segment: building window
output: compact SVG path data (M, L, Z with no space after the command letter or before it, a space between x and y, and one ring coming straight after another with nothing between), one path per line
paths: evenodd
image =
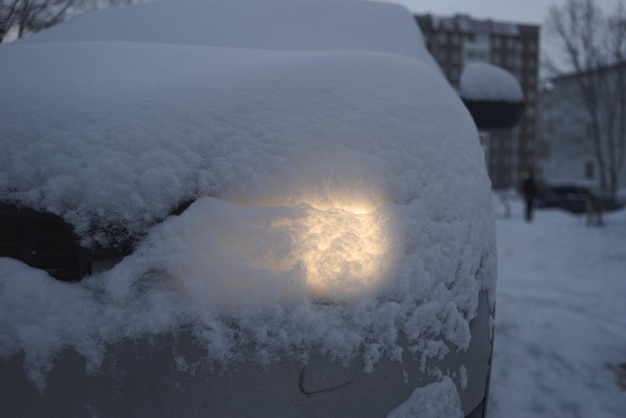
M482 34L477 34L475 37L475 41L480 44L489 45L490 43L490 38L488 35Z
M456 51L452 51L451 58L451 63L457 65L455 64L459 64L459 55L458 51L454 50Z
M504 66L508 68L511 68L513 63L513 57L510 55L506 55L504 59Z
M593 162L590 161L585 163L584 172L585 179L591 180L594 178L595 170L595 166Z
M440 51L439 56L439 61L442 66L446 66L448 62L448 52L444 50L445 51Z

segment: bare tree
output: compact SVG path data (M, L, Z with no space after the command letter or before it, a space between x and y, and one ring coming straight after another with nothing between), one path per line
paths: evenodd
M141 0L0 0L0 43L6 41L10 33L13 38L19 38L25 35L39 31L59 23L69 17L86 11L137 2Z
M38 31L58 23L64 20L71 8L75 6L78 0L0 0L0 42L5 40L10 31L14 31L15 37L21 37L26 34Z
M562 6L553 6L550 10L546 25L547 32L563 54L570 71L573 70L578 90L589 118L589 128L585 139L588 150L593 154L598 164L601 186L615 194L619 186L619 174L624 164L626 153L626 13L623 0L616 0L615 11L607 17L594 0L566 0Z

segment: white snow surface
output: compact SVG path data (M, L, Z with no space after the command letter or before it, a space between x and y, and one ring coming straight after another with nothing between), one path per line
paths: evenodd
M456 94L430 62L395 54L357 51L275 51L178 44L106 40L94 42L13 43L0 49L0 127L0 200L58 214L73 226L86 246L108 245L121 237L106 235L107 226L119 226L144 239L134 253L109 271L75 284L61 283L12 259L0 259L0 356L24 352L29 375L41 386L55 353L69 345L86 357L88 368L96 370L104 354L102 342L171 330L191 323L213 359L228 364L244 346L255 344L259 362L269 363L282 354L299 354L315 346L335 357L348 359L362 348L368 369L382 356L399 358L398 335L404 332L416 357L438 357L442 337L463 349L470 345L469 321L475 316L480 290L489 291L492 304L495 281L495 236L488 179L474 123ZM197 199L185 213L165 219L172 209L186 199Z
M417 417L440 418L462 418L463 414L459 397L456 386L450 377L444 376L441 381L436 382L414 390L409 399L388 414L386 418L412 418Z
M0 194L6 199L63 216L87 240L87 232L122 220L130 232L138 234L155 221L164 218L177 204L202 194L237 200L274 200L274 204L292 203L314 192L321 206L331 204L327 188L341 189L338 199L350 198L344 188L367 204L378 205L384 201L407 202L414 198L421 183L405 177L423 173L423 179L433 171L425 164L414 173L410 154L426 161L428 152L442 154L457 142L473 149L475 133L468 125L469 117L445 82L428 67L409 59L373 53L289 53L188 46L103 42L57 44L11 45L3 49L3 94L6 99L0 118L3 128L1 139L7 150L0 157ZM106 237L95 235L93 239L105 243Z
M437 67L431 56L425 52L423 37L413 18L403 6L362 0L318 0L314 1L298 0L164 0L113 8L79 16L62 24L22 39L21 43L84 41L116 41L218 46L233 48L304 51L356 51L385 52L421 60Z
M524 223L522 202L513 201L511 219L502 218L497 220L498 250L498 278L494 353L489 411L489 418L518 418L529 417L562 418L591 416L606 418L622 418L626 409L626 317L624 313L626 290L626 210L605 215L606 226L600 228L587 226L585 220L557 210L536 210L534 223Z
M485 62L475 62L467 65L462 73L460 83L460 95L465 99L480 101L489 101L522 102L524 99L523 92L519 81L509 72L501 68Z

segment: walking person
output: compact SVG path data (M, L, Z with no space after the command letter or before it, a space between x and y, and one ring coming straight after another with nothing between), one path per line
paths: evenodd
M526 173L522 182L522 191L525 201L525 219L527 222L531 222L533 218L533 208L534 200L537 194L537 186L532 172Z

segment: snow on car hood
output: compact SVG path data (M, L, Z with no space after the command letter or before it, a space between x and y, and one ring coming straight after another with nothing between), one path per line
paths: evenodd
M440 73L425 61L377 52L299 52L234 49L204 46L102 41L17 44L1 47L0 88L4 98L0 112L0 200L57 214L71 224L87 246L111 244L115 239L104 232L108 226L122 224L130 234L145 237L134 253L110 271L68 286L10 259L0 259L0 355L23 351L32 377L40 383L54 352L71 345L88 359L87 367L97 367L103 356L103 341L167 331L191 323L208 349L208 359L226 362L237 357L239 346L255 344L259 362L273 361L280 353L301 353L312 347L344 359L361 350L367 370L383 355L397 358L402 350L397 339L402 332L415 356L442 357L448 350L444 340L465 348L470 343L469 322L475 315L480 289L494 290L495 256L490 184L472 118ZM336 228L322 220L328 215L348 228L341 238L325 244L314 240ZM165 219L174 207L188 199L198 199L184 214ZM366 259L343 256L351 247L358 247ZM333 281L311 286L312 281L330 271ZM375 236L370 242L358 241L364 229Z
M79 41L114 41L216 46L235 48L302 51L358 51L385 52L421 60L437 67L436 63L424 48L424 39L413 18L403 6L386 3L356 0L327 0L305 1L279 0L163 0L135 5L112 8L84 15L22 39L20 43L41 43Z

